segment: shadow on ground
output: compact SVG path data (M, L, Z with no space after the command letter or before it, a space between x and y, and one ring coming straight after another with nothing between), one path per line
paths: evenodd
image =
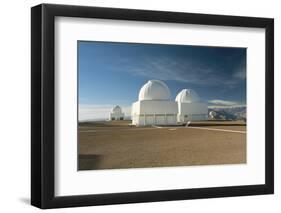
M98 169L99 166L102 159L102 155L86 154L80 154L79 156L78 163L79 161L78 170L89 170Z

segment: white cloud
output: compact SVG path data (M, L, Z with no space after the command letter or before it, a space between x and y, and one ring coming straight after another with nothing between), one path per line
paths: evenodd
M240 68L242 69L239 69L235 72L233 76L238 79L244 80L245 78L246 80L246 70L244 68Z
M210 104L222 106L231 106L238 105L238 103L236 102L223 100L216 99L218 100L210 100L208 101Z
M220 82L222 80L215 77L214 73L212 69L200 63L197 63L191 60L182 59L180 58L174 59L166 57L162 57L160 58L146 58L141 66L137 67L132 67L129 69L134 75L143 76L156 79L165 80L173 80L181 82L189 83L204 84L215 84Z
M244 80L246 76L244 67L239 67L238 71L234 73L232 77L225 74L227 72L221 72L218 75L218 69L222 69L210 64L205 64L199 61L197 61L191 58L179 58L158 57L143 58L143 62L133 66L129 65L122 65L128 67L118 71L127 71L134 75L147 77L152 79L169 80L173 80L186 83L190 83L202 85L214 85L222 84L228 87L232 87L240 83Z
M79 121L98 120L103 120L108 119L110 111L111 111L112 107L114 107L114 105L107 104L103 105L85 104L79 104L78 116ZM125 114L125 116L129 116L131 113L131 106L124 106L120 105L122 109Z
M227 106L217 105L213 105L207 107L210 109L227 109L234 108L245 107L247 106L242 104L240 105L233 105Z

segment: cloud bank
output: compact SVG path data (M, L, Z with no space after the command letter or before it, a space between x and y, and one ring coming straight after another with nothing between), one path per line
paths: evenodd
M222 100L209 100L208 102L211 104L215 105L219 105L228 106L237 105L238 103L237 102Z
M209 100L208 103L208 108L226 108L241 107L247 107L245 106L247 105L243 104L237 102L224 100L220 100L216 99L217 100Z

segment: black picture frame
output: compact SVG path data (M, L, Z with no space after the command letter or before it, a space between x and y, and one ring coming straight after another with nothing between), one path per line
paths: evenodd
M140 10L104 8L100 7L72 6L47 4L42 4L31 8L31 204L42 209L51 208L69 207L114 204L164 201L175 200L224 197L269 194L274 193L274 20L270 18L263 18L217 15ZM55 197L54 193L55 185L54 154L55 112L54 57L54 21L57 16L70 17L93 18L137 21L190 24L245 27L258 28L264 28L266 33L265 64L266 105L265 152L265 184L258 185L232 186L205 188L152 191L121 193L66 196Z

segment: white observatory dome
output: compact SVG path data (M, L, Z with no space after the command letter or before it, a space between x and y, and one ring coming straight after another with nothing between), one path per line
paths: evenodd
M186 103L199 102L199 97L195 91L191 89L183 89L176 97L175 101L183 103Z
M114 113L122 113L121 107L117 105L116 106L112 108L111 112Z
M139 100L169 100L170 98L170 91L166 84L163 82L159 80L150 80L144 85L143 85L139 93Z

